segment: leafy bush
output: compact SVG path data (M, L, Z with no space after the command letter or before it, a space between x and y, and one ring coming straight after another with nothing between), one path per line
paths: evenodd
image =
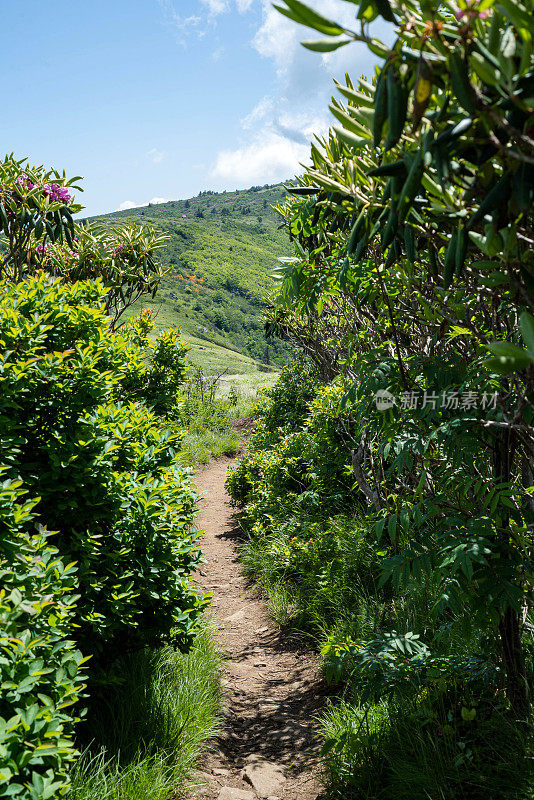
M0 484L0 669L2 691L0 701L0 796L34 800L44 800L64 794L68 784L67 768L76 755L72 732L79 715L71 709L84 691L83 659L73 640L75 629L77 594L75 565L65 565L51 541L55 536L41 528L32 532L37 501L27 500L21 482L7 479Z
M133 357L130 361L129 371L121 383L122 390L119 396L125 400L143 400L158 415L170 418L176 417L181 401L179 392L184 382L188 367L186 359L188 349L180 337L180 327L162 331L153 339L149 335L154 326L154 314L149 308L136 317L130 318L121 331L129 343L134 345ZM144 355L140 359L140 350Z
M326 139L312 146L311 163L291 190L293 197L280 209L287 231L296 242L296 256L279 271L280 287L270 320L271 329L298 342L307 354L346 383L345 401L353 402L360 445L354 456L355 476L369 506L369 522L376 511L380 518L368 531L373 539L389 538L394 547L382 567L395 595L420 581L439 579L443 590L432 608L434 618L476 618L486 652L505 671L507 700L518 718L530 715L531 636L523 621L532 603L532 500L534 432L532 408L534 348L532 129L533 48L533 2L459 2L458 7L411 0L363 0L358 6L359 31L318 15L304 3L286 0L280 10L290 18L330 37L304 45L324 53L358 41L381 59L372 81L347 79L330 106L335 122ZM366 24L379 16L396 26L390 45L370 36ZM387 407L378 412L373 398L377 388L390 393L399 410Z
M178 330L166 331L149 342L152 315L148 312L116 333L111 331L126 308L143 293L154 294L162 273L153 255L165 239L148 228L126 227L105 230L73 223L72 214L79 211L70 191L76 180L7 157L0 164L0 228L4 234L0 272L4 279L0 301L0 475L6 479L0 487L0 679L0 795L25 800L44 800L69 792L69 769L77 754L73 739L75 726L84 712L72 710L84 690L87 675L93 703L103 687L116 680L109 669L117 657L168 641L185 652L191 647L203 602L187 581L200 556L192 523L197 497L177 457L183 432L163 422L175 415L179 389L186 373L186 351ZM92 659L88 673L80 671L88 657Z
M229 475L227 486L234 503L243 506L245 515L254 520L265 519L276 514L276 509L298 507L304 514L327 516L351 507L358 501L359 492L351 492L354 482L350 466L350 441L345 440L342 431L346 429L349 437L350 417L339 407L343 388L336 384L321 386L311 370L298 362L284 368L274 388L265 391L255 410L258 426L244 457Z
M438 787L444 785L443 797L465 798L468 788L482 797L484 787L491 778L497 798L509 781L511 796L528 797L529 778L524 762L528 738L507 718L498 653L476 616L467 621L460 610L447 609L443 617L429 611L438 607L444 589L439 572L405 581L401 590L384 579L384 566L394 559L408 531L390 529L377 536L381 515L368 508L364 496L353 485L349 448L358 446L360 399L346 399L342 380L316 389L311 402L304 386L305 416L277 431L273 421L286 413L285 395L281 388L267 394L257 410L260 431L226 482L234 503L241 509L242 524L249 537L241 549L246 572L260 581L269 595L272 613L281 622L290 621L302 631L320 637L325 674L329 680L345 682L355 701L330 707L322 722L326 743L324 752L330 790L335 797L374 797L394 790L395 796L440 797ZM393 439L391 460L403 458L413 441L399 436L398 443ZM493 730L500 749L495 769L486 762L497 757L485 736ZM261 418L269 418L271 431L264 436ZM515 743L508 752L507 737ZM515 767L505 767L509 756Z
M167 638L173 628L180 647L187 647L193 636L194 623L202 604L187 584L187 576L198 559L192 527L195 495L183 470L177 466L176 456L182 434L170 432L142 402L123 402L124 382L142 362L142 351L121 335L108 333L105 313L96 306L104 300L105 288L97 283L80 282L70 286L42 275L6 288L0 307L0 339L3 356L2 390L0 406L4 427L2 458L9 466L9 476L20 478L31 495L41 498L35 509L39 519L57 531L57 549L78 564L78 579L81 597L77 609L77 639L83 650L106 662L120 652Z
M254 439L254 446L265 447L269 445L274 445L289 431L295 431L302 425L307 415L309 404L316 395L318 387L318 381L316 373L312 365L301 360L285 366L282 370L278 379L273 387L265 391L255 409L255 414L258 424L258 429Z

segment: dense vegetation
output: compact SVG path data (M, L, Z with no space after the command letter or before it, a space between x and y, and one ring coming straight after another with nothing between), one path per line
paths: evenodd
M182 781L202 742L214 729L218 697L216 652L205 638L191 650L205 600L195 592L188 579L200 558L193 519L197 498L180 451L185 411L179 395L186 375L186 350L175 328L150 339L152 320L148 312L118 328L120 317L142 293L153 293L162 274L155 255L164 240L148 227L123 226L107 230L73 224L72 180L7 157L0 165L0 222L4 237L0 307L0 463L1 481L0 592L0 795L43 800L68 792L71 766L84 739L92 744L93 760L87 752L77 774L77 793L83 797L97 778L119 791L129 780L137 797L135 763L145 764L138 777L144 783L151 768L150 790L166 798ZM156 751L150 739L140 741L134 711L167 738ZM118 706L105 724L99 723L103 707L110 707L110 686ZM157 718L162 696L175 695L164 721ZM119 721L120 688L132 701ZM175 693L177 675L184 682L182 695ZM87 708L88 721L78 725ZM181 745L181 732L191 740Z
M212 342L243 353L265 364L283 364L287 359L288 348L279 340L266 341L261 313L272 285L271 273L276 257L287 255L290 249L273 206L285 198L287 191L281 185L265 186L224 193L203 192L194 198L117 212L98 218L100 222L131 224L148 223L159 233L168 237L160 256L165 272L155 299L134 306L137 310L148 305L157 312L156 327L180 326L184 332L206 342Z
M362 0L356 30L349 30L295 0L285 0L280 12L328 37L303 43L310 49L325 53L358 41L382 60L372 81L347 79L330 107L336 122L326 138L312 144L312 162L279 209L296 254L280 271L277 304L268 317L271 332L296 342L305 360L287 369L258 409L259 430L228 484L251 538L243 553L248 568L264 582L281 617L293 613L322 639L327 676L347 683L342 703L334 703L324 718L326 764L333 796L422 798L531 797L533 789L531 707L533 676L532 573L534 414L533 174L534 152L533 5L531 0L448 4ZM379 16L397 26L392 48L371 37L367 25Z

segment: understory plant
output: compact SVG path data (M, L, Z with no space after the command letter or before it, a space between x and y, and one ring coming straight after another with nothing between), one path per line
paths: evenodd
M510 778L509 796L527 797L532 788L529 751L533 658L532 635L534 388L533 202L533 6L531 0L429 3L416 0L343 0L354 12L354 26L327 18L299 0L286 0L277 7L287 17L323 35L303 43L308 49L324 53L350 46L367 47L379 60L373 76L353 82L348 74L330 104L334 126L312 144L311 162L288 189L290 197L278 210L296 253L277 270L278 289L267 317L268 331L300 346L324 385L308 405L307 417L286 431L282 405L279 411L281 441L255 442L228 484L255 543L266 537L269 554L285 520L295 539L296 519L324 519L327 500L330 516L349 509L375 557L377 579L370 596L381 613L371 629L328 635L324 654L331 677L345 677L356 692L354 704L363 704L362 726L354 741L347 731L328 742L332 756L366 746L379 760L403 727L394 703L411 703L430 772L432 747L439 755L430 783L421 782L421 796L482 796L491 774L491 749L483 743L493 727L512 727L521 752ZM408 792L416 783L406 770L398 781L395 770L384 772L383 796ZM447 739L443 726L459 719L474 733L474 739ZM372 23L377 17L391 24L391 45L374 37ZM387 721L374 730L365 721L381 705ZM364 790L348 780L344 790L376 797L376 784ZM298 587L311 584L304 570L289 577ZM426 725L422 708L431 709L434 721ZM437 775L445 776L446 788L439 794Z
M188 580L200 557L193 520L197 500L188 472L177 460L184 432L173 421L186 371L186 351L178 330L165 332L151 342L148 335L153 321L149 312L121 327L116 323L138 294L154 292L162 272L153 257L161 241L149 229L95 231L74 225L71 215L79 210L72 193L73 184L63 175L34 168L9 156L0 165L0 225L2 232L0 319L0 576L0 795L25 800L45 800L69 793L71 767L78 755L79 726L86 706L100 703L115 681L111 672L118 656L166 644L186 653L191 647L205 601L193 589Z

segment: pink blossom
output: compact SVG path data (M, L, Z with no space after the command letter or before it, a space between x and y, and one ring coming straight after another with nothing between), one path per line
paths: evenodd
M457 20L460 21L464 18L471 19L479 18L480 19L486 19L490 14L490 9L486 9L481 11L477 11L476 8L477 2L473 3L472 0L466 0L466 2L468 7L464 9L458 9L455 15Z
M65 187L63 187L58 184L51 183L43 185L42 189L43 193L47 196L53 201L58 201L68 203L72 198Z
M29 190L34 189L35 185L29 178L29 177L26 173L22 173L15 181L15 183Z

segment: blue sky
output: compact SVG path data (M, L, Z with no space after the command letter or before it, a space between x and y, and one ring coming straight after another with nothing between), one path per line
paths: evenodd
M332 75L342 76L346 67L353 77L373 72L373 56L357 44L325 57L303 50L298 41L311 35L276 12L266 0L52 0L2 0L3 41L2 45L3 79L0 130L3 150L83 177L84 194L80 198L90 215L154 201L189 197L204 189L227 190L288 179L307 158L311 134L323 131L328 123L327 102L332 90ZM348 22L354 18L355 7L341 0L313 0L314 7Z

